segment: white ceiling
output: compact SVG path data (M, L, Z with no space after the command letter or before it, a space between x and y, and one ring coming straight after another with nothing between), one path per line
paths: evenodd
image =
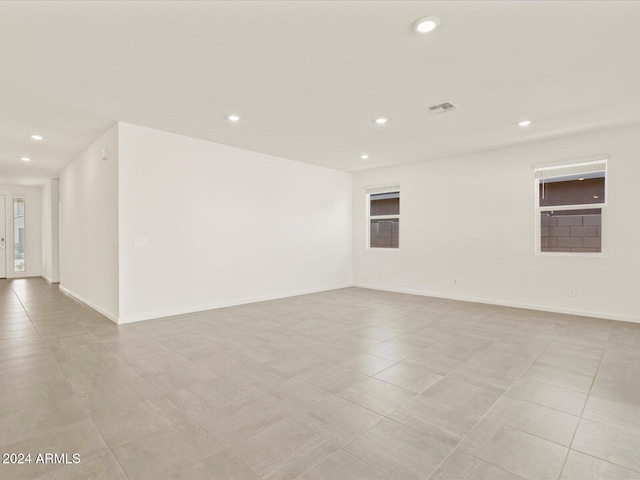
M37 184L52 176L116 121L146 126L347 171L426 160L640 121L640 2L628 1L507 1L433 2L429 1L135 2L19 2L0 2L0 183ZM417 17L440 16L441 26L430 34L419 36L410 29ZM441 115L429 114L424 107L447 101L455 103L460 109ZM392 120L382 128L371 121L378 116L388 116ZM525 130L514 124L527 117L535 122ZM234 125L225 116L237 112L243 119ZM46 136L40 144L29 139L31 132ZM363 151L371 156L366 162L359 158ZM29 163L19 161L21 155L33 158Z

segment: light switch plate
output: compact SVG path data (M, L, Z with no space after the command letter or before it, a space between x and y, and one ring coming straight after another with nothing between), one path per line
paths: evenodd
M149 241L148 237L135 237L134 240L134 247L137 248L144 248L148 247L149 243Z

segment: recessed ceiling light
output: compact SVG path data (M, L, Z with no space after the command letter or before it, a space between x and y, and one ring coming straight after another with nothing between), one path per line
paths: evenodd
M369 157L369 155L367 154L363 154L359 157L363 160L367 160Z
M43 140L44 137L40 135L34 134L29 137L32 139L38 141Z
M431 16L429 17L424 17L419 19L414 23L413 27L416 32L421 33L428 33L432 31L438 27L440 23L440 19L437 17Z
M380 117L375 119L374 122L379 125L383 125L387 123L389 119L384 117Z
M240 116L233 114L227 117L229 121L235 122L239 121L241 118Z
M528 120L523 120L518 123L518 126L522 127L526 127L530 125L531 125L532 121Z
M21 157L20 159L25 162L29 162L31 159L27 157Z

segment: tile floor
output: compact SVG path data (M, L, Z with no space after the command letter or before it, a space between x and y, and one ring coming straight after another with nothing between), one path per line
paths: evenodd
M116 327L113 323L39 279L0 281L0 453L32 453L32 464L0 465L1 479L234 479L379 480L540 479L640 479L640 325L351 288ZM35 464L35 455L48 452L81 455L80 465Z

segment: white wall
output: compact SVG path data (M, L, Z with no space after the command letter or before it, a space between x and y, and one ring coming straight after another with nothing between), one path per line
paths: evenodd
M0 195L5 195L6 235L6 268L7 278L13 278L41 276L42 267L42 194L41 187L33 187L13 185L0 185ZM23 197L25 201L25 272L14 272L13 253L13 201L13 197Z
M362 172L354 175L353 195L354 209L354 283L359 286L563 312L640 322L640 303L637 298L640 281L640 215L637 210L640 205L640 127L634 126L511 148L434 161ZM563 256L547 256L534 254L534 195L533 164L591 157L599 154L609 154L607 219L603 235L607 251L607 257ZM400 249L394 251L366 250L365 188L384 184L401 185ZM579 294L575 298L568 295L568 287L577 287Z
M59 178L48 180L42 187L42 276L51 283L59 283Z
M120 123L120 322L125 322L352 285L351 230L352 226L351 181L350 174L156 130ZM135 237L148 240L148 247L135 248Z
M118 127L115 125L63 169L60 175L60 282L63 289L86 303L116 322L118 314ZM100 152L105 148L108 152L108 159L103 160Z

